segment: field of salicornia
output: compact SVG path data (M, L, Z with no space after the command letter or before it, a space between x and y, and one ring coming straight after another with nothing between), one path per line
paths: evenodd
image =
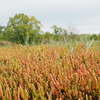
M4 47L0 48L0 100L100 100L100 50L92 48L91 46L88 51L84 46L85 45L78 45L74 48L73 52L70 52L70 49L66 47L67 48L55 46L47 46L41 45L39 46L22 46Z

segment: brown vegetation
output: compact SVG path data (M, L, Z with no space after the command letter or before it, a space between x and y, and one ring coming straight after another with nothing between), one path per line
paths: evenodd
M0 46L13 46L15 44L8 41L0 41Z

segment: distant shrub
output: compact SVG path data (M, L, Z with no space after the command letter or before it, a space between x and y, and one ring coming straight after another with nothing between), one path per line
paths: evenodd
M15 44L8 41L0 41L0 46L13 46Z

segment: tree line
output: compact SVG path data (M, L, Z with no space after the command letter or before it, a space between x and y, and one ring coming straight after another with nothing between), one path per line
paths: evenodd
M100 40L100 34L96 35L97 34L88 35L90 34L86 35L87 34L81 35L77 34L76 30L75 29L70 27L69 30L64 29L55 25L54 24L51 28L53 29L53 33L47 32L43 32L41 28L42 28L43 25L42 24L39 20L34 17L35 16L30 17L22 13L23 14L15 14L15 16L11 18L10 16L8 23L7 22L7 26L2 26L1 24L0 29L0 40L3 41L9 41L13 43L27 45L25 44L29 44L33 45L31 44L49 43L51 41L61 41L66 42L66 40L71 40L75 39L79 40L81 38L79 37L88 36L90 40L91 39Z

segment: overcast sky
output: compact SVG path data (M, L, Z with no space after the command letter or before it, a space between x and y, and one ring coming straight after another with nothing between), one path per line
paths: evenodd
M44 26L43 29L43 31L48 31L52 32L52 29L50 28L52 25L56 25L65 29L68 29L68 27L73 27L80 31L80 33L96 33L96 34L100 33L100 0L0 0L0 25L6 25L9 19L9 17L13 17L16 14L23 13L29 16L29 17L32 16L36 17Z

